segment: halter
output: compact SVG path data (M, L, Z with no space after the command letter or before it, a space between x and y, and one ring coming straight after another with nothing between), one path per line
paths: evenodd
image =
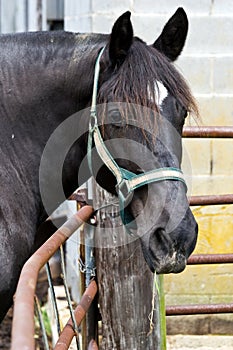
M98 155L115 177L117 182L116 191L118 195L121 219L124 225L127 225L132 218L127 217L124 209L129 202L135 189L151 183L167 180L173 180L180 181L186 185L183 173L180 169L172 167L168 167L156 169L140 174L136 174L121 167L117 164L105 145L98 126L96 107L97 98L98 82L100 67L100 59L105 47L100 52L96 61L95 68L93 90L92 101L90 113L88 144L88 155L87 153L89 168L93 175L92 166L92 162L91 155L93 139Z

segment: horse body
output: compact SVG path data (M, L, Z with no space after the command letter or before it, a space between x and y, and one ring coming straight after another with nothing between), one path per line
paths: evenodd
M122 15L116 22L110 36L101 34L47 33L30 33L0 36L1 55L0 60L0 143L0 182L1 186L0 213L0 321L4 316L12 302L12 298L23 263L32 253L35 242L37 228L62 201L59 195L54 199L50 207L45 210L41 197L39 183L39 170L41 158L44 148L51 135L61 123L74 113L90 105L91 100L95 61L101 48L106 46L101 64L98 102L125 102L125 97L132 94L131 100L126 101L144 105L145 101L140 99L140 95L146 95L147 107L155 106L156 114L160 108L161 116L155 123L162 130L163 118L172 125L178 136L173 136L172 130L163 133L163 141L172 149L173 157L166 151L164 145L158 140L151 144L149 134L146 138L133 127L126 128L116 123L119 113L118 107L109 112L109 119L114 118L105 128L103 137L107 140L115 137L135 139L151 150L156 161L139 152L138 157L144 160L140 171L147 171L157 167L180 167L181 157L181 134L186 112L192 102L189 92L184 84L175 90L175 86L180 77L168 60L173 60L181 53L187 33L186 15L180 8L164 28L161 35L152 46L148 46L139 39L133 37L133 32L129 13ZM140 212L146 206L144 218L138 221L138 229L144 255L150 269L161 273L181 271L185 266L187 258L194 248L197 234L197 226L189 208L183 185L174 181L163 181L162 185L154 184L142 187L136 191L128 209L134 218L140 217ZM80 182L77 175L79 168L87 153L87 136L85 131L72 147L64 164L62 181L66 198L91 175L88 169ZM98 173L97 180L104 188L115 194L115 180L110 172L103 166ZM131 171L138 171L136 162L127 161L128 157L134 157L135 151L129 149L125 159L118 160L120 165ZM89 122L84 113L79 115L76 127L86 130ZM58 179L54 166L48 164L47 176L54 179L55 190ZM165 202L159 217L154 221L156 203L163 197ZM164 86L163 97L153 92L154 87L160 84ZM165 73L152 76L153 70L165 68ZM175 226L170 225L171 216L180 217ZM53 164L59 159L59 150L55 150ZM134 90L134 80L138 81L141 91ZM170 73L169 79L165 79L167 69ZM125 85L120 86L123 80L125 76ZM166 66L161 65L164 58ZM133 61L134 55L138 61ZM136 74L131 74L134 69ZM152 57L158 57L157 61Z
M0 281L0 319L2 318L12 302L12 297L22 265L32 252L37 228L60 203L54 203L49 214L45 212L41 201L39 187L39 168L42 152L51 134L62 121L76 111L83 108L90 99L91 85L86 88L78 83L82 80L83 69L79 67L79 63L83 64L83 58L88 47L88 56L90 60L90 47L84 43L90 41L90 36L85 40L79 40L77 35L70 33L27 33L29 34L5 35L0 38L1 53L0 66L1 85L0 90L1 97L0 112L1 123L0 134L1 145L0 152L0 179L1 185L0 208ZM66 186L66 193L68 197L78 186L77 177L73 175L79 166L83 152L76 148L74 167L70 166L64 174L64 182ZM91 48L95 51L95 37ZM55 176L51 168L51 176ZM91 83L92 77L87 80ZM69 182L66 177L70 178Z

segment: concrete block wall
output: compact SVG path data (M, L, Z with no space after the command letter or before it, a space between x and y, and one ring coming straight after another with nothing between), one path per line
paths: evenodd
M166 22L178 7L182 6L187 13L189 20L189 31L185 47L181 56L177 61L176 65L186 78L198 102L201 120L187 119L187 125L233 125L233 0L225 0L119 0L115 2L108 0L65 0L65 26L67 30L82 32L98 32L109 33L115 20L119 15L127 10L131 11L135 35L140 37L149 43L154 42ZM210 194L233 193L233 140L205 139L187 140L183 142L185 150L185 157L191 165L192 179L190 189L190 194ZM174 276L170 275L165 277L165 283L166 299L169 304L204 302L217 302L232 301L232 266L223 266L219 267L214 265L209 267L190 266L181 274ZM233 226L232 222L233 206L211 206L207 207L199 207L192 209L198 221L200 230L196 253L233 253ZM204 328L211 332L224 333L224 329L217 329L215 320L207 322L215 322L213 328L210 324ZM194 329L200 324L197 318ZM225 331L229 333L229 327L225 327Z
M0 1L0 33L10 33L19 32L30 31L47 30L47 0L42 0L41 5L41 9L37 0L20 1L14 0L9 1Z

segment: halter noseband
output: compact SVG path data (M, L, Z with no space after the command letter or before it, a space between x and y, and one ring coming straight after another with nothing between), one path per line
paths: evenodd
M134 190L140 187L154 182L158 182L166 180L173 180L180 181L186 185L183 173L179 168L168 167L156 169L140 174L135 174L119 166L115 161L105 145L98 126L96 107L97 98L98 82L100 67L100 59L105 47L100 52L96 61L95 68L93 90L92 101L90 113L88 144L88 155L87 153L89 167L92 174L93 174L92 167L92 162L91 155L93 138L94 140L95 146L99 156L103 162L105 164L115 177L117 182L116 189L118 196L120 209L120 213L123 224L126 225L129 223L129 219L125 214L124 210L132 195Z

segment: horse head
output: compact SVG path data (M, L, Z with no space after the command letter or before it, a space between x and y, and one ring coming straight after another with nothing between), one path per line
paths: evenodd
M186 185L181 171L182 149L181 141L182 135L182 129L188 112L198 112L194 100L187 85L172 63L180 54L184 45L188 29L188 22L187 17L183 9L179 8L166 24L157 40L152 45L148 45L140 39L134 36L129 12L124 13L114 24L108 44L103 48L98 60L100 73L97 77L99 86L96 101L101 107L97 109L96 120L91 127L95 124L97 129L94 142L97 148L97 143L105 144L103 151L98 151L107 154L101 157L102 165L98 170L96 176L97 182L108 191L119 196L122 218L128 230L139 237L145 259L151 270L160 273L180 272L185 268L188 257L194 249L196 242L198 229L197 224L189 207L186 192Z

